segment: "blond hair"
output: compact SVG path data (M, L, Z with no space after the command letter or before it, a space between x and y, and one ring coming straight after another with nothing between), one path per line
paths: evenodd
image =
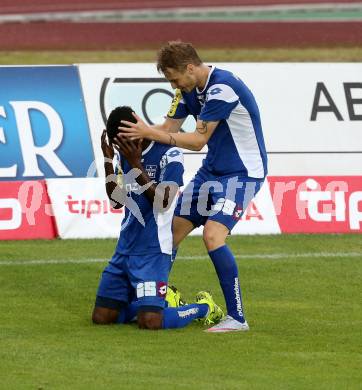
M187 43L180 41L171 41L159 49L157 56L157 71L164 73L169 68L182 72L184 71L188 64L192 64L197 66L202 64L202 61L194 48L191 43Z

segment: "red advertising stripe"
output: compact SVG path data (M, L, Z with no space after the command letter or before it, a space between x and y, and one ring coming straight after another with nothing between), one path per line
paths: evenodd
M19 181L15 182L0 182L0 240L27 239L51 239L57 237L56 229L45 181Z
M362 176L299 176L275 177L268 177L275 210L282 233L362 233Z

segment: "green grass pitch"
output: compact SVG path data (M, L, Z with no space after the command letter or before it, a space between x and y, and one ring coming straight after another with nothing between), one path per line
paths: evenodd
M161 331L141 331L134 325L95 326L89 321L100 274L115 246L115 240L74 240L0 242L0 389L11 389L255 389L361 389L362 339L361 275L362 246L360 235L285 235L280 236L255 236L229 237L229 243L238 259L245 309L251 329L249 333L209 334L203 332L203 325L195 323L185 329ZM183 243L169 281L176 285L190 302L199 289L211 289L216 301L224 303L213 267L208 259L200 237L192 237Z

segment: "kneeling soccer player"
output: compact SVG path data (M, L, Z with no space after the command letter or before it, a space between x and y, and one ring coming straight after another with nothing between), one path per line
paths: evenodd
M107 121L107 130L102 131L101 144L105 160L106 190L113 207L118 208L125 206L125 213L118 242L114 255L103 272L99 286L92 316L93 322L97 324L126 323L136 318L140 328L147 329L182 328L195 319L205 319L206 324L216 323L222 318L223 312L215 303L208 292L197 293L195 304L181 306L180 295L176 288L167 288L172 262L172 233L171 228L173 213L176 203L179 186L183 184L182 177L184 169L182 152L178 148L144 140L133 142L122 136L118 129L121 120L136 122L131 107L122 106L113 110ZM116 170L113 166L113 159L115 155L113 147L118 151ZM167 294L169 304L167 308L165 300Z

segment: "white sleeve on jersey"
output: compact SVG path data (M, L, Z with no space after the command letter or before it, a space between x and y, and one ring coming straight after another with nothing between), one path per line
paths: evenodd
M179 148L175 147L171 147L166 153L168 163L173 162L178 162L182 164L182 165L184 164L184 160L182 151Z
M168 149L166 153L162 157L160 163L161 172L160 175L160 182L165 180L168 181L174 181L180 185L183 185L182 177L184 169L184 162L183 153L180 149L176 147L171 147L173 148ZM170 166L171 163L175 163Z
M206 101L217 100L221 100L225 102L230 103L237 101L239 98L238 96L233 89L229 86L225 84L213 84L207 92L207 94Z

